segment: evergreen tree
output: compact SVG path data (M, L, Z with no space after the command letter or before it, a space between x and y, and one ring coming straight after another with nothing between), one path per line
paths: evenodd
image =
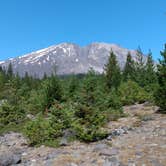
M10 79L13 75L13 68L11 62L10 62L8 66L7 73L7 75Z
M145 85L145 72L146 72L145 68L145 64L144 60L143 56L144 58L142 51L140 47L137 49L136 59L135 68L136 68L135 77L135 81L142 87L146 86Z
M30 78L27 71L26 73L25 71L24 82L27 83L28 86L30 83Z
M43 80L46 80L47 79L47 75L45 71L43 77Z
M3 74L4 73L0 72L0 89L2 93L2 90L4 86L5 79Z
M0 73L4 72L3 71L3 69L1 65L0 67Z
M18 73L18 71L13 80L15 85L16 89L19 89L21 86L21 79Z
M71 80L68 80L69 85L67 91L68 89L68 96L69 98L73 98L75 94L77 89L78 89L79 83L78 78L74 75L69 79Z
M160 53L162 57L163 58L159 60L158 70L157 75L158 75L158 79L159 87L155 95L156 104L160 107L160 111L163 113L166 113L166 43L165 46L164 51L161 51Z
M130 53L131 52L128 52L127 57L126 63L124 69L123 73L123 77L124 81L128 80L129 79L134 80L135 75L135 71L134 60L133 61Z
M157 85L157 77L156 75L154 62L152 58L152 54L150 50L147 57L147 60L145 68L146 72L144 73L145 77L145 85L147 90L155 90L153 89L155 85L156 83Z
M42 91L45 96L46 107L48 107L49 108L53 102L54 100L61 101L62 97L62 89L60 83L60 82L57 76L50 76L52 77L48 79L43 81L42 86L43 91L42 89Z
M0 67L0 88L2 88L6 80L5 76L5 72L2 67L1 65Z
M96 97L95 93L97 84L97 80L95 71L92 68L87 74L83 80L82 79L82 83L81 87L80 92L79 91L77 95L78 103L79 103L83 105L89 106L88 107L93 105L95 102Z
M111 51L108 61L109 62L105 65L104 70L105 70L106 82L107 87L110 89L114 87L116 88L120 85L121 77L120 66L119 68L118 63L116 59L116 55L112 52L114 51Z

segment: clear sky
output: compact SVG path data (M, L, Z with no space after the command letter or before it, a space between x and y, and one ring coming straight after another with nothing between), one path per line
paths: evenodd
M2 60L20 55L56 44L63 42L70 42L78 44L82 46L86 45L92 42L105 42L118 44L125 48L136 49L139 45L146 54L150 48L152 51L154 59L160 58L159 51L163 49L163 44L166 43L166 0L0 0L0 60Z

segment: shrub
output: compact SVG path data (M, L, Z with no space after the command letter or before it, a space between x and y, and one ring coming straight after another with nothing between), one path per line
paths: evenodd
M43 142L47 141L51 139L52 127L51 129L49 120L45 119L44 118L39 116L39 118L38 116L35 120L28 122L25 126L24 131L25 135L29 138L29 144L31 145L35 145L45 143Z
M46 100L46 96L44 92L42 91L44 90L32 90L30 94L30 96L28 100L26 101L24 101L25 106L27 111L33 114L36 114L40 112L44 112L46 108L47 104Z
M66 110L66 106L57 102L55 102L53 106L48 110L48 117L40 116L34 120L29 122L25 127L25 131L24 129L25 134L29 139L29 143L32 145L43 144L47 144L47 145L53 142L53 144L58 141L57 140L58 138L63 136L63 131L66 129L71 127L72 119L72 113L67 108Z
M73 128L76 134L76 136L79 140L83 141L88 142L96 141L106 137L107 133L101 129L103 125L107 122L107 119L106 114L105 114L97 109L97 108L85 106L86 105L80 105L76 107L75 114L74 113L75 118L72 124L72 128Z
M128 81L121 84L118 90L118 91L120 98L121 101L123 105L128 105L133 104L137 102L140 103L144 103L142 102L148 101L150 100L150 96L148 94L143 88L139 87L139 85L137 83L130 80L128 80Z
M45 99L48 106L49 107L55 99L56 100L61 101L62 97L62 91L59 80L56 76L52 76L52 77L48 79L43 81L42 86L41 88L43 89L43 93L44 93L46 98Z
M10 124L18 124L22 122L25 118L25 111L19 107L18 106L14 106L10 105L6 102L7 103L3 103L0 107L0 124L3 126Z
M63 132L63 130L68 129L66 128L70 128L72 121L72 112L71 112L69 107L65 105L61 104L60 104L57 102L55 102L53 106L50 108L48 117L50 121L50 125L53 131L53 135L54 137L58 137L62 136Z
M122 108L122 104L120 98L117 94L116 90L114 89L112 89L110 93L107 95L106 96L104 99L103 103L100 104L106 107L104 108L106 109L111 108L115 110L120 110Z
M28 110L32 113L36 113L40 112L44 113L46 110L50 108L54 101L55 100L56 100L60 101L62 98L62 90L60 84L60 83L57 77L53 76L52 77L43 81L40 89L38 90L32 90L30 94L30 98L28 100L27 106L27 110Z
M80 124L79 119L78 121L74 121L76 122L72 124L73 126L74 131L76 132L76 136L80 141L89 142L97 141L102 139L106 137L107 136L107 132L103 130L100 128L101 126L91 124L91 123L88 125L84 125Z

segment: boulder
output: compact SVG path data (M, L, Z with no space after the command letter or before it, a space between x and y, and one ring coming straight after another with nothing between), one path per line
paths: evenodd
M6 153L0 154L0 166L8 166L13 164L17 164L21 163L21 155L19 154L14 154L10 152L8 152Z

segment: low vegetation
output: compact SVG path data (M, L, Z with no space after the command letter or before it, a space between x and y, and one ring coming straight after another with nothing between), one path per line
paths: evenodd
M21 130L29 139L30 145L39 145L44 144L54 146L64 135L65 131L70 131L70 139L77 139L81 141L88 142L96 141L105 138L108 134L104 129L104 125L111 120L117 120L121 117L125 116L122 106L137 103L142 103L146 101L155 102L160 108L160 113L165 113L166 109L166 45L164 51L160 53L162 57L156 69L150 52L147 58L148 59L145 63L142 58L142 52L138 49L137 62L133 61L129 52L127 56L127 61L123 71L120 70L115 54L111 51L108 61L104 68L104 74L98 75L92 68L86 75L78 76L74 75L62 78L55 75L47 76L45 75L41 80L31 77L26 73L24 78L21 78L17 75L13 74L12 64L9 65L7 70L0 67L0 133L11 130Z

